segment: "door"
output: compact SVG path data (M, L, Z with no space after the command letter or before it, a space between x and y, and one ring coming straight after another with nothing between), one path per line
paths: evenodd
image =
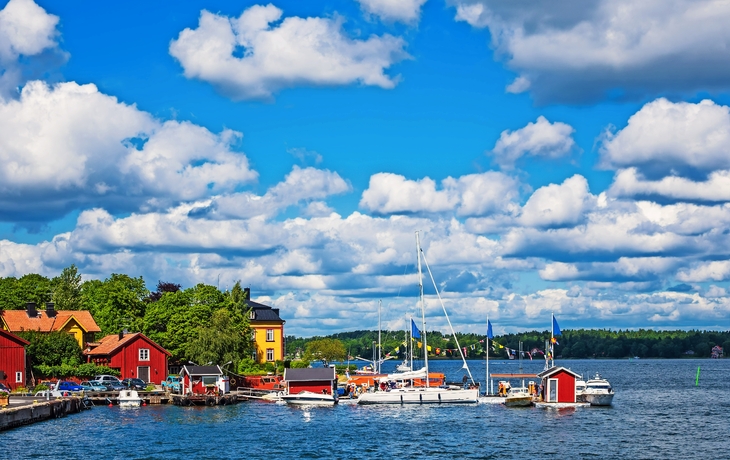
M143 366L145 367L138 367L137 370L137 377L145 382L149 382L149 369L151 369L147 366Z
M548 397L547 402L558 402L558 379L548 379Z

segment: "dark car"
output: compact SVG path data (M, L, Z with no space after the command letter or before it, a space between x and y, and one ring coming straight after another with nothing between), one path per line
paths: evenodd
M67 381L59 381L56 389L61 392L68 391L74 392L78 391L82 391L83 389L81 386L73 382Z
M138 378L126 378L121 381L122 385L129 389L140 390L145 390L148 384L142 380Z
M6 386L4 384L0 383L0 391L4 391L9 393L10 391L10 389Z

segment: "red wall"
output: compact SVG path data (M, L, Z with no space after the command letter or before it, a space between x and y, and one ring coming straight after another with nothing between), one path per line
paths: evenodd
M326 390L326 394L332 394L332 381L308 381L306 382L288 382L289 394L297 394L303 391L308 391L316 393L322 393L322 390Z
M121 373L120 379L131 378L138 378L137 371L137 366L147 366L150 368L149 377L149 381L155 384L159 384L166 379L168 370L167 363L167 355L140 336L135 339L131 342L126 344L113 355L109 367L119 369ZM139 350L144 348L149 349L149 361L139 361Z
M4 371L6 375L6 379L0 381L12 390L19 386L24 386L24 382L19 383L16 383L16 372L22 372L23 378L25 382L25 350L23 346L15 341L8 338L0 333L0 370Z
M550 378L558 378L558 402L576 402L575 393L575 377L567 372L561 370Z

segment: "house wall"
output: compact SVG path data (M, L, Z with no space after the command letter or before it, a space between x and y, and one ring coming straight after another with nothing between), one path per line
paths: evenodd
M60 330L74 336L75 340L79 343L80 348L83 350L85 347L85 342L84 331L77 322L73 318Z
M251 321L251 327L255 332L256 362L263 363L267 362L266 350L270 348L274 348L274 361L279 360L283 360L285 354L284 347L284 325L276 322L255 322ZM274 329L274 341L267 341L267 329Z
M142 337L138 338L126 344L111 356L109 367L111 367L119 370L121 374L120 379L131 378L139 378L137 366L147 366L150 368L149 373L149 383L159 384L166 379L168 370L167 365L167 355L158 349ZM149 361L139 361L139 350L144 348L149 349Z
M25 348L20 344L0 334L0 370L5 371L5 379L0 381L12 390L20 386L24 386L25 382ZM16 372L21 372L23 382L16 382Z
M571 375L564 371L561 371L550 377L558 379L558 402L576 402L575 393L575 377Z
M297 394L303 391L308 391L316 393L322 393L323 390L325 390L326 394L332 394L332 381L318 381L296 382L288 382L289 394Z

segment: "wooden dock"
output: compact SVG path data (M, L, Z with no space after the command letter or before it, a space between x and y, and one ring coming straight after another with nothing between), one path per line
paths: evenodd
M99 405L118 404L119 391L104 391L102 392L85 392L83 395L95 405ZM171 395L162 391L138 391L138 394L145 404L149 405L154 404L168 404L171 400Z
M20 426L56 418L64 417L67 415L77 413L84 409L88 408L83 398L75 396L48 400L31 396L23 397L11 395L10 400L10 404L0 410L0 431Z
M211 395L192 394L180 395L175 394L170 395L172 403L178 406L196 406L203 405L207 406L226 405L236 404L240 401L237 396L233 394L217 395Z

